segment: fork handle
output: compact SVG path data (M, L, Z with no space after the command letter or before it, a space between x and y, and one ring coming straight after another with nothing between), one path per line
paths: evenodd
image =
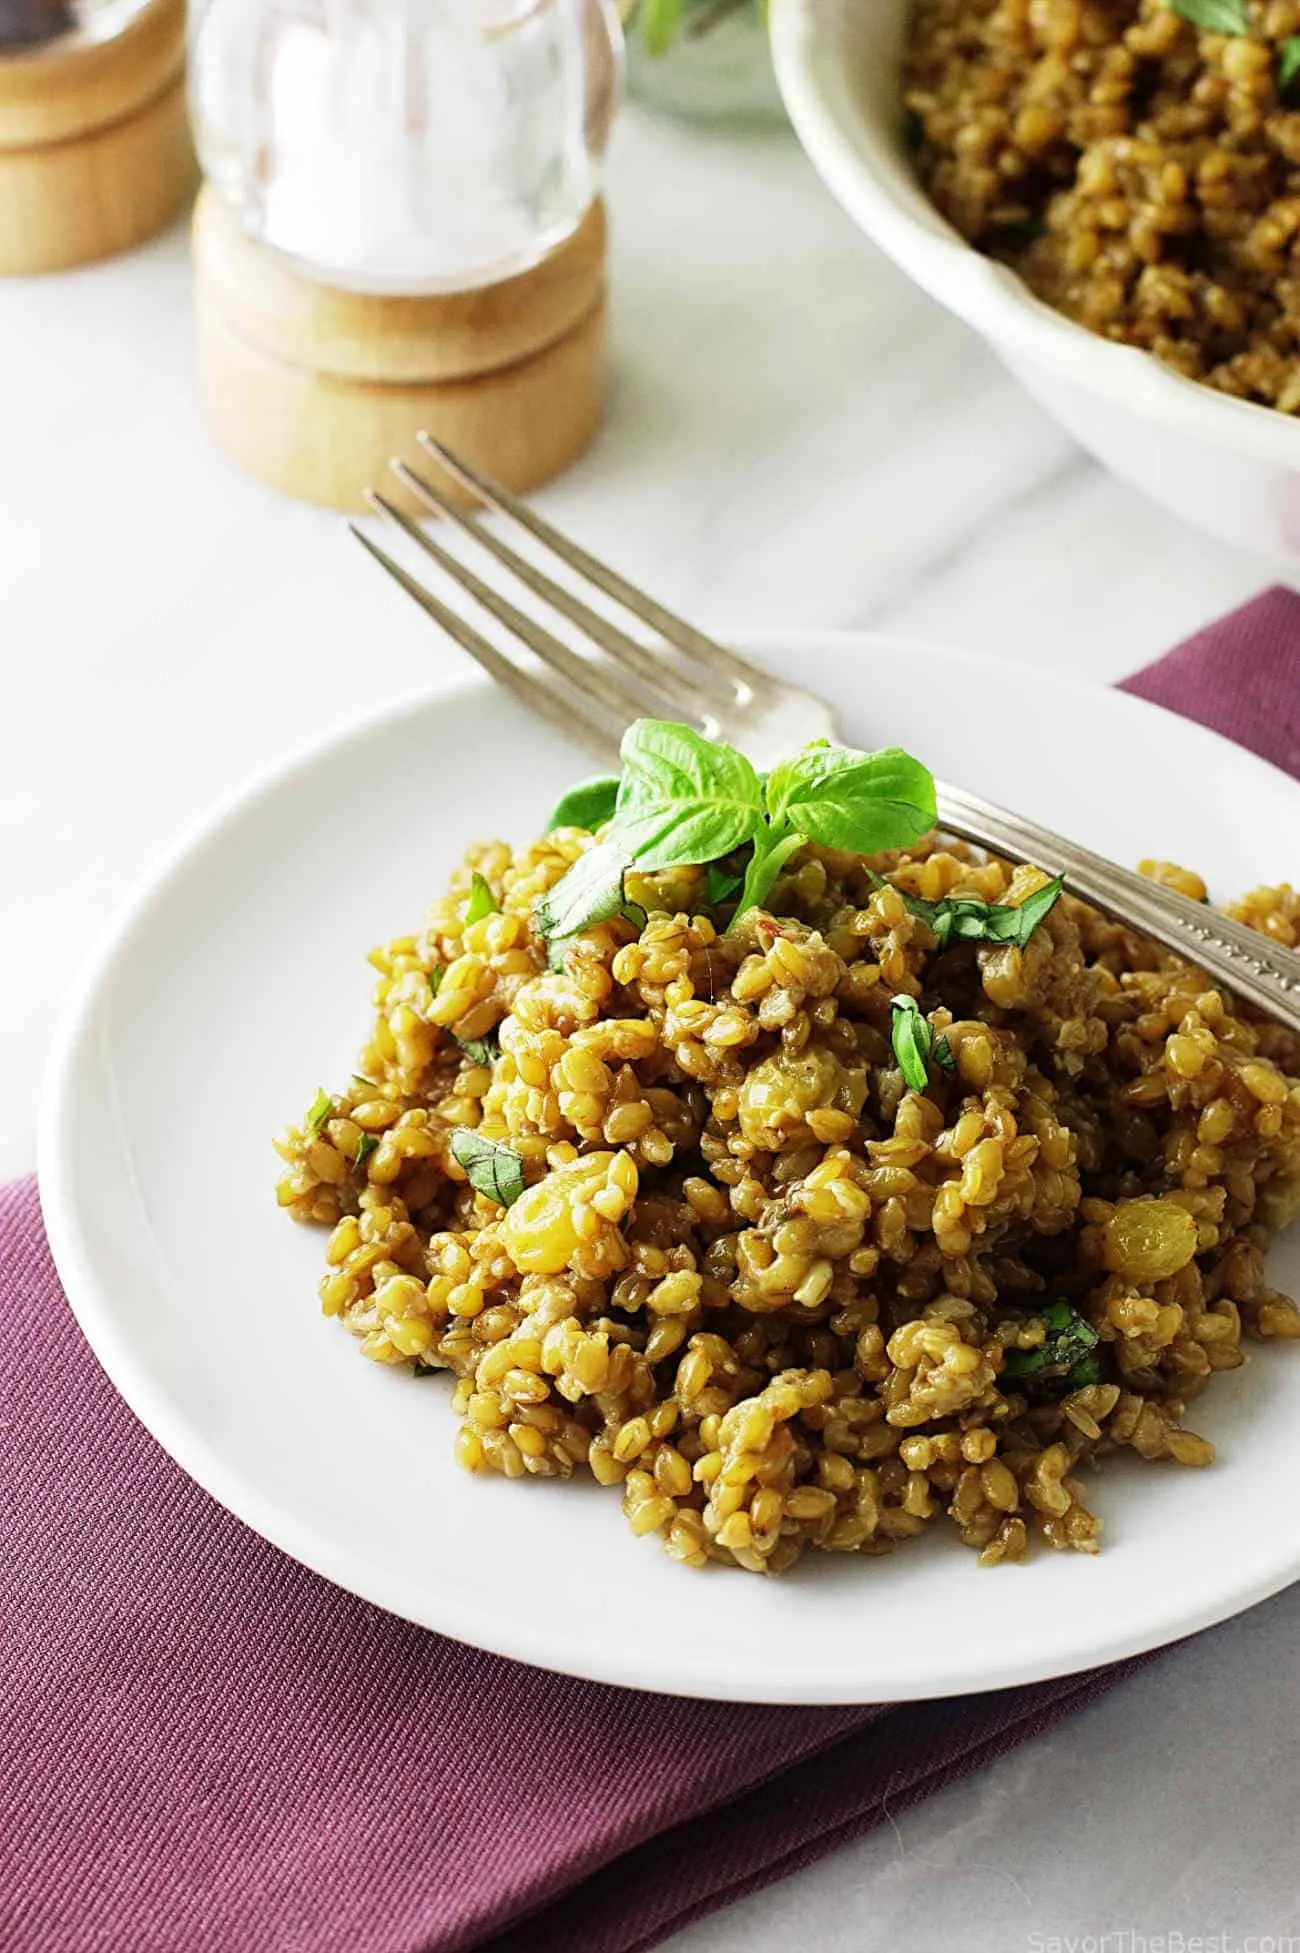
M1121 867L1046 828L942 782L937 786L939 825L951 834L1017 861L1031 861L1054 874L1062 874L1070 890L1110 916L1169 949L1300 1034L1300 957L1233 919Z

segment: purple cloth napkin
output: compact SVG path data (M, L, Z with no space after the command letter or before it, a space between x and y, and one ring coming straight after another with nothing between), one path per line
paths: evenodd
M34 1953L637 1953L694 1917L805 1863L1034 1733L1130 1672L1131 1664L1030 1688L931 1704L827 1710L742 1707L644 1695L547 1675L422 1632L346 1595L266 1545L187 1480L134 1420L98 1368L67 1308L48 1254L33 1183L0 1191L0 1948ZM1216 726L1300 775L1300 598L1271 591L1128 683L1128 689Z

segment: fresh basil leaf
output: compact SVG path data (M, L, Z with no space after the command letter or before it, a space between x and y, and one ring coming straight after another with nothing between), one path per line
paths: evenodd
M1201 30L1228 36L1243 36L1250 32L1250 23L1246 0L1170 0L1172 10L1183 19Z
M891 1042L893 1053L906 1084L914 1091L924 1092L929 1084L928 1059L933 1041L932 1029L913 997L903 994L892 997Z
M1300 72L1300 35L1291 35L1283 42L1278 52L1277 71L1277 87L1280 94L1287 94Z
M1054 878L1019 904L990 904L974 897L950 896L938 901L931 901L903 892L906 908L929 926L943 949L951 939L997 943L1013 943L1023 948L1058 899L1063 886L1063 876Z
M956 1069L956 1060L948 1035L942 1034L934 1040L933 1056L940 1069L948 1073L954 1073Z
M471 887L464 918L465 926L469 926L490 914L499 912L500 906L488 882L478 871L472 871Z
M524 1166L522 1158L509 1147L486 1138L472 1128L455 1127L451 1135L452 1155L465 1171L470 1184L478 1193L508 1208L524 1190Z
M333 1112L333 1098L322 1088L318 1088L305 1116L305 1124L312 1132L319 1133Z
M725 907L743 885L744 878L741 874L721 869L717 864L711 864L707 870L705 882L705 895L706 905L712 908Z
M1101 1339L1091 1324L1063 1300L1051 1304L1034 1319L1044 1327L1044 1342L1032 1348L1006 1350L1001 1376L1032 1394L1059 1396L1101 1379L1101 1360L1096 1353Z
M762 790L751 763L731 746L709 740L686 725L642 718L628 728L620 747L624 765L612 834L624 848L630 862L648 870L682 864L701 864L720 858L753 838L763 822Z
M355 1160L356 1166L361 1166L377 1148L379 1143L378 1139L372 1134L363 1132L359 1138Z
M581 781L567 791L555 806L546 827L547 834L561 827L577 827L593 833L613 817L620 781L619 775L602 774Z
M445 968L441 965L432 967L428 973L428 979L431 997L437 997L445 974Z
M500 1054L500 1046L494 1033L480 1038L467 1040L456 1037L453 1032L454 1041L472 1062L479 1065L491 1065Z
M624 896L624 879L629 863L627 852L620 842L610 839L584 852L560 880L540 899L533 912L533 925L549 945L565 944L587 927L623 914L639 928L644 927L647 913Z
M937 813L934 780L927 767L898 747L866 755L844 748L813 745L773 771L765 795L772 824L795 829L816 843L870 855L889 848L909 846L934 825Z

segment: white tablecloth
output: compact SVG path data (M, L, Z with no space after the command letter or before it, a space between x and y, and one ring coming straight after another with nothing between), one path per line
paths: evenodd
M1261 585L1257 565L1178 526L1087 462L964 331L876 256L832 205L789 138L706 136L626 114L611 172L614 374L607 424L588 458L538 499L557 520L707 626L817 624L927 637L1112 681ZM378 575L330 514L288 504L235 474L208 445L195 415L185 237L178 232L115 264L0 288L0 630L4 710L0 800L0 1173L31 1169L41 1061L65 969L148 860L193 814L266 762L346 720L357 706L421 690L456 671L456 657ZM1158 1661L1091 1710L782 1885L695 1926L673 1942L674 1953L1181 1953L1219 1933L1219 1952L1300 1953L1297 1857L1300 1594L1292 1593Z

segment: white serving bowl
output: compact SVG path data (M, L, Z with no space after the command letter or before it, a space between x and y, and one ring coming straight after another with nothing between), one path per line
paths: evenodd
M814 166L837 199L873 241L932 296L979 332L1029 392L1079 441L1116 472L1171 510L1220 539L1279 561L1293 575L1300 570L1300 423L1289 416L1231 398L1174 374L1145 352L1102 339L1039 302L1013 272L975 252L927 201L904 146L898 70L909 0L772 0L771 29L776 73L791 120Z

